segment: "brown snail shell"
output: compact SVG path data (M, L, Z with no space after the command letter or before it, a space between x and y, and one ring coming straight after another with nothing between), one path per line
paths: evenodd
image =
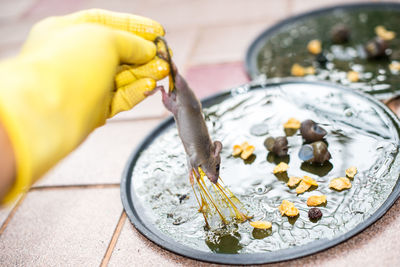
M347 43L350 39L350 35L351 33L349 28L345 25L341 24L338 24L334 26L331 31L331 39L333 43L338 44L342 44Z
M280 137L275 137L277 138L271 137L269 137L265 140L264 145L267 149L268 151L272 152L276 155L280 157L285 156L288 154L288 141L286 137L282 136Z
M386 41L379 37L376 37L365 44L364 48L367 54L367 56L369 59L373 59L386 56L386 49L388 48L388 44Z
M313 163L323 163L331 158L331 154L329 152L326 144L322 141L318 141L313 143L304 145L301 148L298 154L301 160L306 161Z
M326 130L321 127L315 122L311 120L306 120L301 123L300 131L302 136L305 140L307 142L313 142L322 140L325 135L327 134Z

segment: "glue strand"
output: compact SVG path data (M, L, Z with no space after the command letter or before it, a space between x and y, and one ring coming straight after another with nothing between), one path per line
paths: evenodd
M203 197L200 192L199 192L202 202L201 200L201 204L199 198L200 197L198 197L195 189L192 183L191 184L192 188L197 202L199 206L199 210L202 214L205 220L206 226L209 227L208 221L204 211L203 208L203 206L205 203L203 199Z
M198 184L203 192L207 198L213 205L215 209L220 216L224 224L227 224L227 222L223 215L221 213L218 208L214 202L207 189L205 189L205 183L203 177L199 177L201 178L197 180L198 182ZM204 184L204 188L202 184L202 182Z
M226 198L232 206L235 212L237 218L242 220L246 220L246 219L243 215L243 214L239 212L239 211L235 205L225 193L221 188L221 186L219 184L215 185L219 188L222 193Z

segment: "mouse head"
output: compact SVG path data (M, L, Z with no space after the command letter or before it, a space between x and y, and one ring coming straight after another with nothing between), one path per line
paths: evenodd
M202 164L202 168L205 173L211 182L216 183L217 183L219 177L220 163L221 162L220 153L222 149L222 143L219 141L215 141L211 147L210 156L207 161L206 164Z

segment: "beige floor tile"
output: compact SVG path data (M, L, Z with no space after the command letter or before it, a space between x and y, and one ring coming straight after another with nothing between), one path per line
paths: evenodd
M188 83L193 90L200 99L228 89L239 86L248 82L249 80L245 71L244 63L240 61L241 62L235 62L220 64L201 65L195 66L189 68L185 77Z
M173 60L181 74L184 75L187 69L189 63L191 59L193 50L198 40L198 36L199 34L198 29L194 28L189 30L176 30L172 29L172 30L166 32L166 39L173 52Z
M143 236L133 227L128 218L127 218L119 238L112 254L109 264L109 266L161 266L165 267L184 266L217 266L215 265L208 264L182 257L161 248L156 245Z
M36 191L29 193L0 237L0 261L2 266L99 266L110 241L122 211L122 207L118 188L110 188L106 189L72 189Z
M226 62L242 61L244 60L247 49L253 40L264 30L275 22L274 20L266 20L266 22L229 26L206 28L201 31L200 36L192 55L189 60L191 66L196 65Z
M10 214L10 213L15 206L17 204L21 197L21 195L15 199L15 200L8 204L3 206L4 207L0 207L0 229L4 223Z
M83 9L83 5L87 0L61 0L63 1L57 0L36 0L36 3L30 9L28 13L27 11L26 17L38 19L42 19L51 16L59 16L75 12Z
M129 156L136 147L144 138L161 120L149 120L147 121L136 121L110 122L94 131L82 145L63 160L40 181L34 186L65 185L88 184L116 183L120 182L122 173Z
M25 20L26 19L15 22L9 20L4 22L0 23L0 45L4 46L5 45L15 45L16 47L20 47L26 39L27 38L30 31L30 30L37 20L31 20L33 19Z
M160 0L142 1L138 0L126 1L88 0L84 7L97 7L109 9L117 11L127 12L149 17L158 21L164 25L167 30L176 29L192 29L195 27L201 27L213 25L226 25L251 22L252 21L258 21L266 19L275 19L283 17L287 15L287 1L261 0L240 1L222 0L215 1L213 0L193 0L189 1L183 0Z
M4 21L13 21L17 19L29 10L34 4L38 0L17 0L19 1L11 0L4 0L0 1L0 24Z
M239 1L221 0L217 1L209 0L186 1L182 0L176 0L166 5L164 1L149 1L147 6L142 9L152 17L160 21L167 28L188 28L227 25L246 23L268 19L278 19L286 16L286 1L267 1L261 0ZM164 8L156 8L164 3Z
M0 227L1 227L9 215L12 210L14 206L15 205L9 205L7 206L1 207L0 210Z
M136 0L115 0L111 1L107 0L87 0L80 4L82 9L97 8L110 10L118 12L137 14L137 10L139 10L140 6L146 1Z
M5 46L0 46L0 60L8 58L17 56L20 50L20 45L7 45Z
M290 13L291 15L298 14L304 12L310 11L321 8L339 5L347 4L365 2L376 2L378 1L366 0L349 0L351 1L345 0L324 0L320 1L306 0L288 0L292 2L292 4L290 7Z

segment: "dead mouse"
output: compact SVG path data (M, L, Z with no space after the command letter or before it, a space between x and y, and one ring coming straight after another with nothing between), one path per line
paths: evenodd
M146 95L153 94L159 89L162 93L162 100L164 105L173 115L177 126L178 132L187 155L190 181L193 183L193 170L199 178L198 166L202 169L212 183L217 183L219 177L220 163L220 154L223 144L219 141L212 142L203 116L201 104L182 76L178 73L175 68L175 89L171 92L167 93L161 85Z

